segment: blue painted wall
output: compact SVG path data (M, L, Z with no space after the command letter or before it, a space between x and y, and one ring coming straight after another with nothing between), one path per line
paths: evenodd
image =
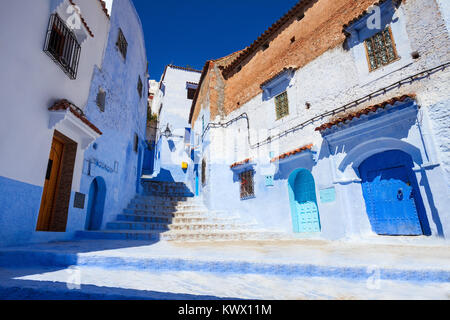
M200 187L200 196L209 209L227 211L231 215L239 215L242 222L256 222L261 229L277 231L300 237L318 237L332 240L348 237L362 237L376 235L370 224L358 169L360 164L366 159L376 154L391 150L400 150L411 156L415 165L414 171L419 185L417 189L424 203L424 208L420 208L422 221L426 221L424 234L436 237L447 237L450 230L450 220L445 213L448 203L448 190L442 187L447 185L447 176L442 172L444 168L433 160L434 146L429 140L428 130L423 119L421 125L417 125L417 118L425 119L424 110L420 111L413 99L402 103L398 103L366 118L354 121L350 124L325 132L320 144L316 144L314 148L276 162L277 169L273 186L266 186L261 159L255 158L247 165L231 169L230 164L215 160L210 160L214 134L211 130L206 133L203 141L195 141L194 145L198 151L195 159L201 178L201 159L207 159L206 184ZM315 181L315 190L319 214L320 232L314 233L299 233L293 222L289 185L289 176L298 169L310 171ZM254 180L255 198L240 200L240 182L237 173L249 169L255 170ZM201 114L194 127L197 135L201 133ZM189 174L193 187L195 182L195 169Z
M102 69L97 69L94 74L86 113L88 118L92 120L104 134L92 145L86 151L81 187L82 193L88 195L92 182L96 177L100 177L104 180L106 187L106 196L102 226L113 219L129 202L140 189L140 179L144 154L146 147L145 136L147 113L147 94L148 90L146 53L141 23L131 0L115 0L113 4L110 32ZM128 44L126 60L123 58L116 45L120 27ZM104 113L100 110L96 103L97 94L100 87L106 92L106 101ZM139 76L142 80L143 88L142 98L138 93L137 86ZM135 152L135 133L139 137L138 150Z
M72 239L76 232L84 223L84 218L87 210L74 208L74 200L75 192L71 193L68 218L66 232L35 232L37 223L43 189L42 187L37 186L2 177L0 177L0 207L2 210L0 217L0 247L42 242L68 240Z

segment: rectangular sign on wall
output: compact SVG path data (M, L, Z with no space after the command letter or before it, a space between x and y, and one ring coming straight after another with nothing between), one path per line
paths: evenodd
M86 195L81 193L76 192L75 194L74 201L74 208L83 209L84 209L85 203L85 201Z
M336 201L336 196L335 189L333 186L332 188L328 188L326 189L320 190L320 199L321 203L331 203Z
M268 186L274 186L274 176L272 175L267 175L269 176L265 176L265 185Z

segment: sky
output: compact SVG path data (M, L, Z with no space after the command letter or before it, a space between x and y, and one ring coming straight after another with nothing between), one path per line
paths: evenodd
M180 0L132 0L140 16L144 29L149 66L150 78L159 81L166 65L171 64L184 67L188 66L195 69L201 70L207 60L216 59L223 57L248 46L262 34L269 27L286 13L296 4L298 0L197 0L184 1Z

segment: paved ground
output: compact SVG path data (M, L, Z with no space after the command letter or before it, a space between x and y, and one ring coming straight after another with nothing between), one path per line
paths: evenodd
M422 299L445 300L450 299L450 283L424 283L382 280L378 281L351 281L340 279L314 277L310 278L262 275L254 274L226 274L180 271L147 272L114 270L105 270L101 268L78 268L76 269L48 270L44 269L22 269L16 270L0 269L0 278L1 284L0 299L167 299L171 300L248 299L276 300L327 299L406 299L411 300ZM75 281L79 275L80 282Z
M373 244L369 243L327 242L316 240L294 240L288 241L243 242L239 243L175 243L161 242L150 245L142 242L90 241L36 245L24 247L0 249L0 299L49 298L61 297L77 299L110 299L206 299L229 298L252 299L450 299L450 252L448 243L423 241ZM81 289L69 290L66 282L81 284Z

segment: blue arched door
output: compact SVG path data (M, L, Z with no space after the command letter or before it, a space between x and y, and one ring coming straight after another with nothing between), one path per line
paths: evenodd
M91 184L89 193L88 208L86 223L85 228L91 231L100 230L102 225L106 193L106 187L104 182L102 178L98 177L93 180Z
M289 184L291 208L294 232L301 233L313 233L320 232L320 221L315 188L315 182L311 173L305 169L299 169L292 173L289 179Z
M363 193L366 204L367 212L373 231L380 235L423 235L423 231L421 225L418 212L423 206L416 177L412 170L413 164L412 158L407 154L402 151L394 150L374 155L367 159L360 165L359 169L362 182Z

